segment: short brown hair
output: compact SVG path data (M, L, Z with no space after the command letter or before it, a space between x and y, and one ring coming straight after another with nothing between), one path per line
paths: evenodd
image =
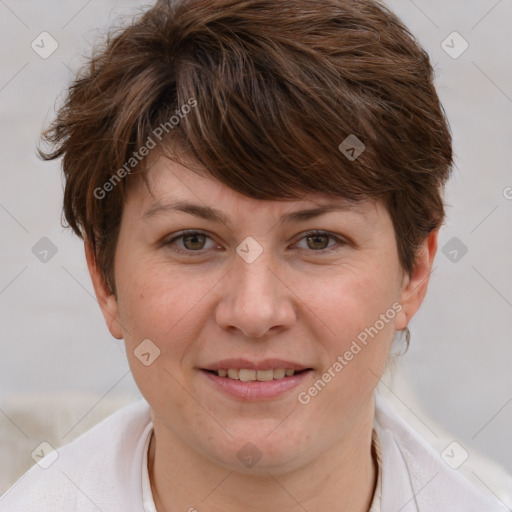
M114 184L100 200L97 192L146 143L156 127L165 124L192 100L197 104L167 134L167 141L176 140L220 182L251 198L271 200L297 199L308 192L331 194L351 200L382 199L392 218L401 266L410 274L420 243L445 220L442 190L452 167L451 133L433 84L433 70L426 52L399 19L383 5L374 0L201 0L160 1L128 25L111 32L73 82L53 124L42 134L53 150L39 152L45 160L63 156L62 168L66 179L63 212L70 227L81 237L91 241L100 271L114 292L113 261L128 178ZM366 146L357 159L349 159L338 147L351 134ZM144 164L137 168L145 177Z

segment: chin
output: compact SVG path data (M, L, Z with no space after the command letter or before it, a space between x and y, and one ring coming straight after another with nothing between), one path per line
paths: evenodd
M306 443L296 439L297 435L284 432L279 436L271 434L271 439L268 435L276 425L274 422L272 429L263 429L257 436L251 435L239 435L232 439L225 445L218 443L210 447L210 458L216 463L223 466L228 470L240 473L255 475L267 475L269 471L274 474L285 473L298 468L306 463L305 458L305 449Z

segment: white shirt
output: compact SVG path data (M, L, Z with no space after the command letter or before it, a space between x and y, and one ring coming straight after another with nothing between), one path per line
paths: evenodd
M57 450L58 458L44 470L53 454L48 455L21 477L0 499L0 512L133 512L156 512L148 476L147 457L149 442L153 430L149 405L142 399L121 409L69 444ZM506 512L506 508L484 495L454 469L450 468L432 448L376 393L376 406L374 424L374 438L379 468L375 494L370 512Z

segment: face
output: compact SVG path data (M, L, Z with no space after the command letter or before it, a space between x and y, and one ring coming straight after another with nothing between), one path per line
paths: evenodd
M386 364L394 332L405 327L423 299L436 244L436 232L425 242L414 274L405 276L399 264L393 224L382 203L370 201L354 206L334 196L308 195L297 201L261 201L243 196L203 173L198 174L161 156L148 172L149 190L142 181L133 186L125 202L115 257L116 298L103 287L89 250L88 261L98 298L112 335L125 339L127 355L136 382L151 407L155 429L215 463L234 470L244 470L241 461L245 455L261 458L251 471L282 471L308 464L368 420L371 413L373 391ZM224 220L215 219L213 215L198 216L200 209L174 210L177 201L215 210ZM316 216L297 215L299 211L315 209L331 203L339 208Z

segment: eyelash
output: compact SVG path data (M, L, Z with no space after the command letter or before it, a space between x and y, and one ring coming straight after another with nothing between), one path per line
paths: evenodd
M208 250L206 249L194 251L192 250L182 249L176 246L171 247L176 240L182 239L186 236L195 234L204 235L211 240L211 238L206 232L192 230L182 232L177 236L164 242L163 246L169 246L174 252L191 256L202 256ZM342 246L347 244L347 242L338 236L324 231L314 230L305 233L298 241L298 242L310 236L326 236L335 241ZM328 251L335 251L340 248L334 249L328 247L328 248L317 250L310 250L311 252L324 254Z

